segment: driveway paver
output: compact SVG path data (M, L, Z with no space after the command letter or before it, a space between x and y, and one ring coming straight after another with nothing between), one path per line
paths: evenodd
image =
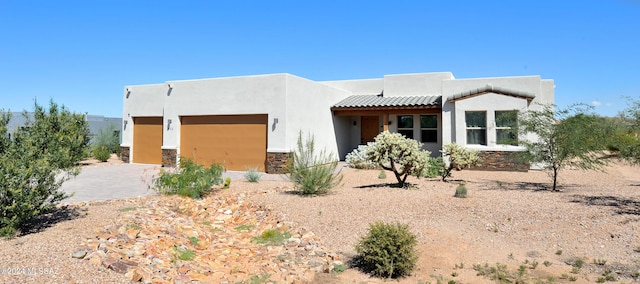
M84 167L79 175L64 182L61 188L62 191L69 193L75 193L74 196L64 200L63 203L70 203L90 201L107 200L127 198L158 194L148 187L153 176L159 172L160 167L156 165L136 164L121 164L117 165L90 167Z

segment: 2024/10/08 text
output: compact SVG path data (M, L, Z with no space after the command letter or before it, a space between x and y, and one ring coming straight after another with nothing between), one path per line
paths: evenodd
M23 274L26 275L51 274L57 274L59 269L60 268L45 268L25 267L3 267L0 269L1 275L21 275Z

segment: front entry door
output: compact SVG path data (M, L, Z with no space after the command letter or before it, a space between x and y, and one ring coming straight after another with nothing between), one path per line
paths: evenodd
M368 142L373 142L375 137L379 134L379 116L361 116L361 139L360 144L365 144Z

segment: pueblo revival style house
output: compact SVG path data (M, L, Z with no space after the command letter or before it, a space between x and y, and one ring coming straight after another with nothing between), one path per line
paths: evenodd
M457 79L449 72L386 75L382 78L355 80L315 81L289 74L279 74L171 81L158 84L125 86L122 131L122 158L125 162L153 164L171 167L176 165L180 156L191 158L202 164L221 163L229 170L243 170L254 168L269 173L281 173L301 131L305 134L313 134L317 147L333 152L340 159L359 145L372 141L377 134L386 130L399 133L422 142L425 149L438 156L443 145L454 142L479 151L484 160L480 168L499 170L528 170L527 166L511 161L511 152L524 150L517 143L511 130L515 124L516 112L539 108L543 104L554 104L554 81L535 76Z

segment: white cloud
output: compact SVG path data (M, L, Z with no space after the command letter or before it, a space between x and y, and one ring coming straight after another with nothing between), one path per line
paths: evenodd
M592 106L597 107L601 105L601 102L597 101L595 101L595 100L591 102L591 104Z

